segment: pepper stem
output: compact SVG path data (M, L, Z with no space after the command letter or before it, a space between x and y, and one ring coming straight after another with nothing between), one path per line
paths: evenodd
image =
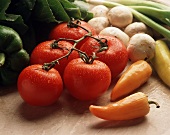
M4 53L0 53L0 67L2 67L4 65L5 61L5 54Z
M157 102L153 101L148 101L149 104L155 104L156 106L156 108L160 108L160 106Z

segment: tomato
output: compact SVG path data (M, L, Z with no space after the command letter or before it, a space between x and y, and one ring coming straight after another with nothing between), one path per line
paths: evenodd
M42 65L32 65L27 67L19 74L17 85L20 96L22 97L25 102L31 105L38 106L45 106L50 105L56 102L60 96L63 90L63 83L60 75L57 70L56 70L53 68L48 71L42 69Z
M107 40L108 49L104 51L96 53L97 59L107 64L111 71L112 77L112 79L116 78L124 69L126 67L128 60L128 55L127 50L125 46L120 40L115 37L111 36L110 36L97 35L93 37L100 38L104 38L103 42ZM99 44L95 39L91 38L90 38L82 45L83 46L79 49L87 53L87 55L92 55L92 52L97 52L99 49Z
M59 41L58 44L59 47L55 48L52 49L51 46L54 42L55 44L55 40L51 40L49 41L45 41L37 45L32 52L30 58L30 64L41 64L48 63L61 57L67 54L70 49L72 48L72 44L66 41ZM54 68L58 70L61 76L63 76L63 73L65 68L69 61L70 61L75 58L78 58L79 56L77 52L75 51L74 51L69 55L68 59L66 58L60 60L58 65L57 63L56 66Z
M77 99L82 100L92 100L97 98L103 94L108 88L111 82L111 74L110 70L106 64L100 61L96 60L94 60L92 64L88 64L84 62L81 58L76 58L78 59L73 59L73 60L69 62L65 69L64 74L64 83L68 91L71 95Z
M83 37L84 35L88 33L88 32L81 28L82 27L72 28L68 27L66 22L62 22L64 23L61 23L55 26L51 31L49 35L49 39L54 39L58 40L60 38L64 38L77 40ZM97 34L96 33L95 29L89 24L88 23L84 21L80 21L79 25L83 27L93 33L91 34L93 35ZM89 38L87 36L86 38L77 44L76 47L77 48L79 49L82 44Z

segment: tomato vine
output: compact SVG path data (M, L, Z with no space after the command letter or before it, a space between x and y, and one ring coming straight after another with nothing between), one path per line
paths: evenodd
M79 27L85 30L86 32L87 30L87 34L86 34L77 40L65 38L59 38L59 39L54 41L51 45L51 47L52 49L57 48L66 49L68 48L63 48L58 46L59 41L70 41L74 42L73 47L69 50L67 54L55 60L50 62L51 63L44 63L42 67L42 69L46 70L47 71L54 67L57 64L59 64L59 61L64 58L68 58L70 54L71 54L73 50L77 51L84 62L89 64L93 63L93 62L96 57L95 53L94 52L92 56L89 56L84 52L79 49L76 48L76 45L83 40L88 37L95 39L100 45L99 50L96 52L100 52L108 49L107 40L108 39L100 38L93 37L91 32L80 25L79 24L81 23L80 20L74 20L72 17L71 21L68 22L67 26L71 28L75 28Z

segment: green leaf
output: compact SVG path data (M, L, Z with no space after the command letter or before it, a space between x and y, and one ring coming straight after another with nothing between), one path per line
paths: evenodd
M26 51L27 49L27 51L30 55L32 51L35 47L37 45L36 40L35 30L33 26L31 25L29 25L29 29L26 31L27 32L23 34L25 35L21 35L21 38L23 43L23 47Z
M28 27L24 22L22 18L22 17L23 16L10 14L0 13L0 23L1 25L5 25L14 29L20 34L23 34L27 31Z
M34 8L36 1L37 0L21 0L19 1L12 1L12 2L9 7L7 11L7 13L13 13L11 14L21 15L23 17L24 21L28 21L30 18L32 11Z
M37 0L32 14L33 14L34 20L38 21L47 22L47 23L52 22L57 22L57 20L56 20L54 15L49 5L48 0Z
M78 7L79 7L81 12L81 16L82 20L88 21L89 20L92 18L93 18L93 13L87 12L91 9L90 8L89 4L83 1L74 1L73 3Z
M1 0L0 9L0 13L5 13L5 11L6 11L8 7L11 2L11 0Z
M69 21L70 19L70 18L66 12L61 4L58 0L48 0L49 5L52 11L54 16L55 16L56 20L61 21Z
M75 5L67 0L59 0L60 2L63 6L65 10L69 16L74 18L77 19L81 19L81 13L79 8Z

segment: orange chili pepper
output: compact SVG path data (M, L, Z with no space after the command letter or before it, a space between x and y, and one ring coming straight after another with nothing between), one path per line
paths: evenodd
M148 80L152 73L152 69L150 65L146 61L142 60L138 60L140 61L135 62L131 65L128 68L121 76L116 84L112 90L111 95L111 101L114 101L121 98L126 96L131 93L136 89L146 82Z
M105 120L128 120L137 118L142 117L148 114L150 110L150 108L149 104L156 104L157 109L158 108L160 107L156 102L152 101L148 101L148 100L147 96L143 93L141 92L137 92L120 100L116 102L111 103L105 106L100 106L90 105L89 109L91 113L97 117L98 117Z

